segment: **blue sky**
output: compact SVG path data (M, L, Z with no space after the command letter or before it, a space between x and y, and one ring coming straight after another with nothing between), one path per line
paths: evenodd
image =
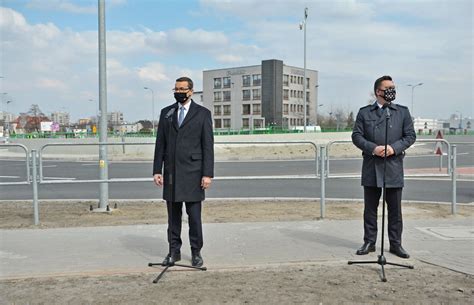
M319 111L327 112L339 109L354 111L368 103L374 79L387 73L394 78L398 91L397 102L411 107L411 89L406 84L424 82L415 91L414 116L428 118L447 118L450 114L459 112L466 116L473 116L473 65L472 58L473 36L473 6L470 0L402 0L398 1L378 0L371 1L339 0L333 1L273 0L254 1L206 0L196 1L106 0L108 84L108 109L123 111L126 120L132 121L151 117L149 92L142 90L144 86L154 88L157 110L172 102L171 89L176 78L184 74L191 76L196 81L196 90L202 85L202 70L258 64L264 59L277 58L289 65L303 66L303 33L298 28L306 5L309 9L307 36L308 45L307 54L308 68L318 70L320 74L319 103L325 104ZM94 115L97 107L97 1L49 0L2 0L0 30L2 43L1 75L0 84L4 100L13 100L8 111L25 112L31 104L37 103L44 112L69 111L74 119Z

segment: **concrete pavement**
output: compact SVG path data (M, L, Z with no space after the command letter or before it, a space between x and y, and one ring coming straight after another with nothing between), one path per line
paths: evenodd
M167 253L166 225L133 225L131 226L118 226L42 229L0 230L0 279L64 275L129 273L159 270L146 267L149 262L160 262ZM377 252L364 256L355 256L354 251L362 244L362 220L337 221L333 220L284 222L222 223L204 224L204 233L205 243L202 253L207 267L214 269L242 267L293 262L344 262L348 260L372 260L378 258L380 242L377 246ZM448 219L407 220L404 226L404 239L403 244L412 257L406 261L386 252L387 261L417 265L419 260L469 274L474 274L474 234L472 218L457 217ZM183 234L182 263L187 264L190 259L189 243L187 237L187 226L183 224ZM348 273L355 267L347 266ZM388 240L385 247L388 251Z

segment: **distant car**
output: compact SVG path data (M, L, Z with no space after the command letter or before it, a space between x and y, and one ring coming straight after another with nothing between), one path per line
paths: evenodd
M9 138L7 137L0 137L0 144L8 144L9 142Z

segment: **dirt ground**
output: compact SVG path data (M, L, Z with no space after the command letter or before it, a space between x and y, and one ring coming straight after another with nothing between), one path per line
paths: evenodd
M277 265L237 269L198 271L180 271L176 269L165 274L158 284L151 284L159 269L154 273L142 273L123 275L43 278L0 281L0 304L165 304L395 304L471 304L474 296L474 277L419 262L414 270L391 267L386 268L388 282L384 283L379 280L380 267L376 265L364 266L348 266L345 262L327 263L313 263Z
M379 277L380 267L376 265L358 265L348 266L346 261L316 262L304 262L279 265L272 264L230 269L211 269L205 272L174 269L167 273L157 285L151 283L162 268L141 270L125 274L70 275L66 276L30 278L0 281L0 304L191 304L471 304L474 297L474 277L415 260L416 268L412 270L390 266L386 267L388 283L381 282ZM92 201L78 202L41 202L41 228L166 223L166 209L161 201L117 202L119 208L108 214L97 214L89 211L89 206L98 204ZM241 200L219 202L211 201L205 202L203 220L208 223L215 222L296 221L319 219L319 203L314 201L251 201ZM3 203L0 212L0 225L1 229L16 228L33 229L32 221L33 215L31 202ZM449 215L449 205L421 204L404 204L404 218L432 218L473 217L473 206L459 206L457 217ZM327 202L327 219L360 219L362 215L362 204L357 202Z
M52 202L44 201L40 202L40 225L37 227L33 225L33 210L31 202L1 202L0 217L0 229L27 228L80 227L93 226L126 225L143 224L162 224L167 222L165 203L161 200L151 201L121 201L115 202L111 199L110 204L113 208L116 203L118 209L112 209L112 213L94 213L89 211L91 205L95 208L98 201L62 202ZM251 200L233 200L221 201L209 200L204 203L203 212L203 222L207 223L292 221L315 220L319 219L320 213L319 201ZM403 203L403 214L405 219L415 218L451 218L449 205L411 203ZM362 219L363 206L362 202L338 202L326 201L326 218L338 220L349 219ZM474 215L474 206L458 206L458 217L466 217Z

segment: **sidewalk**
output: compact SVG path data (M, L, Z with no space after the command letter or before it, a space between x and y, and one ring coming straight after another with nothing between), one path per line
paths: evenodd
M0 279L60 275L129 273L153 270L147 267L148 262L160 262L167 253L166 225L135 225L121 226L25 230L0 230ZM293 262L323 261L336 262L358 259L376 259L381 244L377 244L377 252L364 256L355 256L354 251L362 244L362 221L324 221L241 223L204 224L205 245L202 253L207 267L212 269L242 267ZM466 218L446 220L437 219L423 220L410 220L405 222L403 245L411 255L411 259L403 260L387 252L386 257L388 261L415 264L419 260L469 274L474 274L474 247L473 220ZM187 237L187 226L183 225L183 234L182 263L187 264L190 259L189 243Z

